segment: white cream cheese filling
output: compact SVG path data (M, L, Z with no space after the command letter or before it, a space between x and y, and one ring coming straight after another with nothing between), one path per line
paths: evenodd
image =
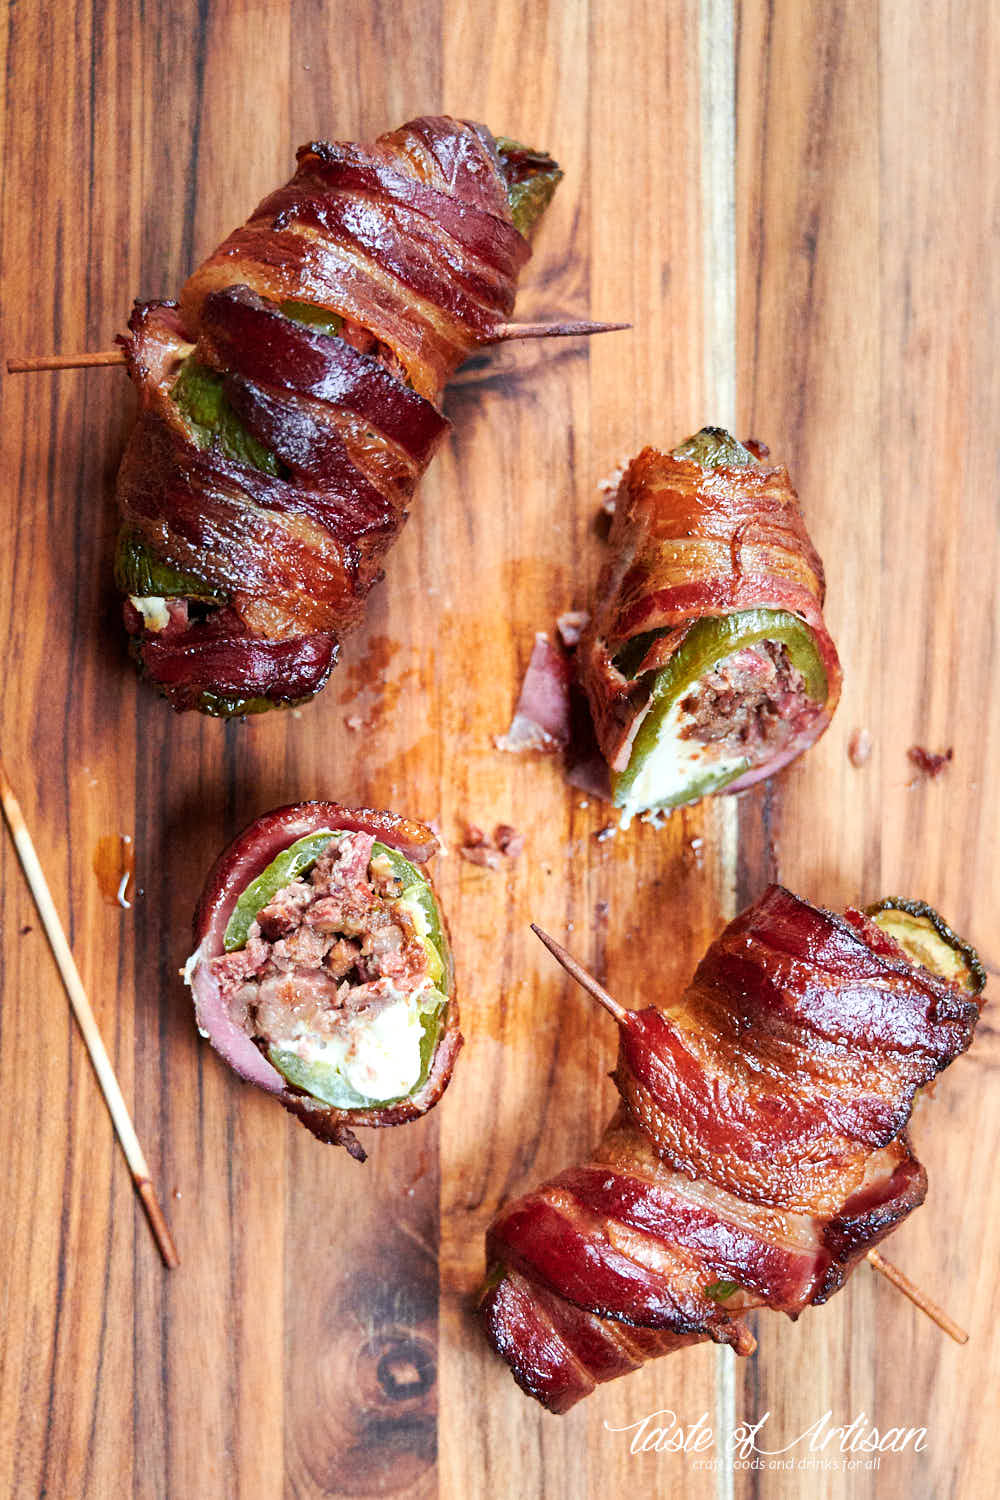
M322 1038L311 1032L280 1040L280 1051L292 1053L307 1064L321 1064L335 1068L344 1080L357 1094L378 1102L408 1095L418 1081L421 1070L420 1048L423 1034L419 993L400 996L373 1016L363 1013L343 1020L332 1036Z
M169 623L170 618L166 598L158 596L135 596L129 595L130 601L143 618L146 628L154 632L158 632L164 629Z
M722 777L747 767L747 757L722 753L718 743L705 743L693 738L682 738L682 731L692 723L692 715L682 709L680 697L672 706L661 723L654 748L646 757L630 787L621 808L621 827L627 829L635 815L684 795L688 787L707 776Z

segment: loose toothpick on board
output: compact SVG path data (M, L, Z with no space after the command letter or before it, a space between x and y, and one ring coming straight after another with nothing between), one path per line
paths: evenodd
M165 1265L171 1269L179 1266L179 1257L155 1190L144 1155L65 935L46 880L20 809L3 766L0 760L0 803L25 875L93 1065L134 1182Z
M583 336L628 329L632 324L620 322L607 323L583 320L549 323L503 323L496 325L491 334L491 341L502 342L525 339ZM8 373L15 374L102 366L123 365L125 361L124 350L116 349L79 354L9 357L6 362Z
M884 1276L916 1306L957 1343L967 1343L969 1335L915 1285L896 1267L882 1258L877 1249L873 1248L865 1256L872 1268ZM595 978L565 949L536 924L532 923L531 929L571 977L605 1009L609 1012L618 1024L627 1023L632 1012L611 997Z

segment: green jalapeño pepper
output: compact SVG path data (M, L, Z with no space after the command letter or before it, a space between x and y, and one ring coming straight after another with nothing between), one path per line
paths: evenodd
M407 1095L378 1099L359 1094L335 1064L308 1056L269 1040L265 1047L266 1056L291 1085L323 1103L344 1110L389 1107L420 1091L429 1075L453 981L452 959L441 915L430 883L420 870L396 850L377 841L373 845L368 869L382 880L389 912L398 911L421 940L426 954L428 984L412 995L413 1005L403 1024L419 1035L419 1073ZM227 953L246 946L249 930L259 911L290 883L307 875L331 843L345 836L344 831L324 830L303 837L281 852L240 895L223 936Z
M528 237L548 205L563 174L553 159L507 137L496 137L495 145L503 167L514 226L523 236Z
M940 978L958 985L970 995L978 995L986 985L986 972L975 949L952 930L935 909L923 902L891 897L866 908L866 914L888 935L900 945L910 960Z
M819 709L827 702L827 673L813 631L799 616L785 610L759 607L727 615L703 617L692 623L666 664L641 674L640 669L655 641L670 633L669 626L632 637L612 661L622 676L646 687L649 703L632 742L626 767L611 774L614 805L623 809L625 825L637 814L676 808L722 790L748 772L779 754L783 746L749 752L734 735L727 747L726 715L733 712L724 702L734 696L723 684L715 722L698 736L693 716L699 691L713 684L702 682L738 653L767 642L781 648L786 662L800 677L802 694ZM708 427L671 451L670 457L697 462L703 469L757 467L757 459L723 429ZM749 716L755 704L744 705L744 719Z

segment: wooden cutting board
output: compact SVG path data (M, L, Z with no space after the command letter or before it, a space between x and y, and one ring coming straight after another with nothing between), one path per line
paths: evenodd
M966 5L619 0L382 4L220 0L193 6L15 4L4 13L3 354L106 348L136 297L164 296L291 169L295 145L316 136L364 138L420 112L450 110L554 151L567 173L523 280L520 314L629 318L631 334L509 349L473 361L448 394L454 429L332 684L312 707L233 725L174 715L130 670L111 584L114 474L134 406L119 369L3 378L2 747L177 1235L183 1266L167 1274L157 1258L8 841L2 842L0 1491L20 1497L432 1496L985 1497L995 1493L998 1044L989 1007L972 1054L946 1075L916 1132L932 1183L927 1203L891 1242L891 1256L973 1332L959 1349L863 1266L843 1293L796 1324L762 1313L752 1360L703 1346L648 1367L557 1420L519 1394L470 1316L486 1224L501 1199L588 1153L612 1107L613 1027L569 984L526 929L537 919L630 1003L673 993L724 921L775 878L827 906L899 892L929 899L979 945L996 983L998 785L997 260L998 43L987 0ZM589 598L603 548L594 526L598 482L646 441L668 446L709 420L766 440L791 469L829 576L828 620L845 662L846 690L835 724L814 752L771 785L599 841L608 811L566 787L552 762L497 753L535 632ZM455 936L467 1045L443 1105L420 1124L370 1138L367 1166L320 1145L267 1098L242 1086L198 1038L177 970L188 951L191 909L213 856L255 814L312 795L438 819L449 850L435 870ZM920 1452L844 1453L821 1433L863 1415L868 1428L926 1428ZM524 830L526 853L495 873L457 856L467 823ZM714 1430L709 1456L656 1450L657 1411ZM945 775L912 785L911 744L955 751ZM768 1415L756 1444L784 1454L733 1461L727 1435ZM106 899L126 835L135 860L127 910ZM875 742L863 770L849 764L848 737L863 726Z

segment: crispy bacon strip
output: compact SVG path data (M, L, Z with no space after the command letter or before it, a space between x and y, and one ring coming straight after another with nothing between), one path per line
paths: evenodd
M136 610L126 614L136 656L174 706L223 713L301 700L323 687L344 634L357 623L386 553L403 525L414 489L449 425L439 408L446 381L475 348L490 341L512 311L518 275L531 251L511 218L508 178L529 169L517 160L504 164L486 128L446 117L416 119L368 146L316 141L300 149L295 177L261 203L188 280L178 303L137 303L122 345L140 397L140 415L118 475L118 499L127 544L189 583L138 592L185 595L200 601L178 628L163 632ZM188 356L222 380L226 407L270 457L271 472L224 456L217 442L202 448L170 392ZM285 315L287 303L343 319L337 336ZM551 159L532 156L532 170L557 171Z
M741 1314L764 1305L794 1317L838 1291L858 1261L924 1200L927 1176L911 1150L906 1130L917 1091L970 1045L981 1005L978 998L910 963L896 943L857 910L838 918L774 885L713 942L684 995L671 1007L625 1013L615 1081L623 1102L589 1164L568 1170L501 1210L486 1235L489 1277L481 1306L488 1336L523 1388L555 1412L563 1412L600 1383L683 1344L709 1339L749 1354L755 1342Z
M291 1088L256 1045L251 1036L232 1019L223 1001L209 962L223 953L225 931L240 895L283 850L305 836L325 829L364 833L399 851L410 862L423 865L439 850L436 839L427 827L387 812L348 808L333 802L314 801L284 806L256 819L218 858L209 874L194 916L194 951L186 967L194 997L198 1027L224 1059L244 1079L272 1093L321 1140L344 1146L361 1161L365 1156L351 1127L388 1127L419 1118L437 1103L449 1082L462 1041L457 1000L451 988L429 1074L422 1088L399 1103L379 1109L337 1110Z

